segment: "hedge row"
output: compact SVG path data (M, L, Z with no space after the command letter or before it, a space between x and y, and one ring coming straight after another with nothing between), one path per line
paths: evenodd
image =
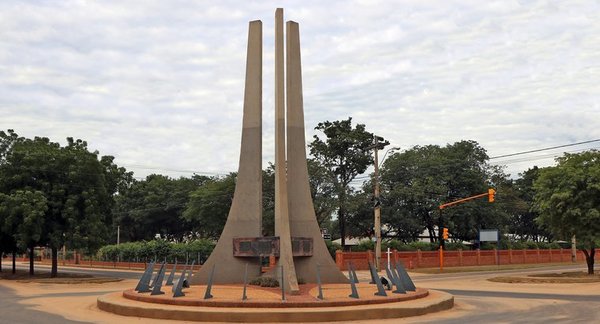
M179 262L194 261L197 263L203 263L208 257L214 248L215 242L210 240L202 239L181 243L169 242L165 240L157 239L150 241L143 241L122 243L118 245L108 245L104 246L98 250L97 255L98 259L106 261L115 261L144 262L152 260L166 260L173 263L176 259Z

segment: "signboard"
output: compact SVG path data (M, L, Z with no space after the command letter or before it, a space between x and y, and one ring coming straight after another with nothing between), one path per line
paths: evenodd
M481 229L479 232L479 241L482 242L488 241L489 242L497 242L499 239L499 234L497 229Z
M279 237L247 237L243 238L233 238L233 255L236 257L248 257L271 256L279 257L280 251L280 244ZM312 256L313 250L313 242L312 238L302 237L291 237L292 249L292 253L294 257L301 256Z

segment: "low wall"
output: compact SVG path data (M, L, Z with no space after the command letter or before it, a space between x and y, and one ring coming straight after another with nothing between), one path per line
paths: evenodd
M539 249L527 250L493 250L470 250L466 251L460 250L443 252L444 267L489 265L506 264L526 264L564 262L571 262L571 249L553 249L543 250ZM407 267L411 269L416 268L428 268L440 266L440 251L402 251L392 250L389 254L390 262L400 261ZM368 262L375 260L375 253L372 251L360 252L345 252L338 250L336 253L336 265L342 270L346 270L350 261L356 270L368 270ZM387 265L388 253L382 251L381 266ZM578 250L576 255L577 261L585 261L585 257L583 253Z

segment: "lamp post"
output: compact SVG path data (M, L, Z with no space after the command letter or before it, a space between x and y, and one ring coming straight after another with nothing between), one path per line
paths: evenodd
M380 272L381 246L381 221L380 217L381 209L380 211L379 190L379 170L378 151L382 149L386 146L390 144L389 141L385 140L381 137L374 135L373 142L374 143L367 148L374 150L374 227L376 240L375 257L375 262L376 270ZM389 151L383 156L385 157Z

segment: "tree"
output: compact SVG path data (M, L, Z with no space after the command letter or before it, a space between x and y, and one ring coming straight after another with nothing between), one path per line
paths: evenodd
M316 134L310 146L310 151L315 160L325 167L334 175L333 180L337 201L338 221L340 232L342 247L345 247L346 225L346 219L348 202L349 184L356 176L365 172L368 167L373 164L372 152L367 148L372 144L373 134L366 131L365 126L361 123L352 128L352 117L345 120L331 122L327 121L319 123L314 129L320 131L326 136L324 141Z
M215 177L207 181L200 187L191 193L189 197L189 201L183 215L184 219L192 224L192 231L199 234L203 238L208 238L217 239L220 235L224 227L234 195L236 174L232 173L223 178Z
M114 210L115 216L113 223L113 229L120 225L122 241L152 240L158 234L166 238L180 240L186 234L192 231L191 225L183 216L191 193L208 181L208 177L195 175L191 178L182 177L175 179L162 175L153 174L140 181L134 181L126 188L121 189L117 197Z
M572 154L567 153L563 156L556 159L558 165L539 170L539 176L534 183L535 195L535 208L540 214L536 221L548 229L557 237L567 240L575 234L580 245L579 247L585 255L588 268L588 274L594 274L594 265L595 247L600 243L600 151L591 150L582 153Z
M435 228L449 227L454 239L468 240L476 238L478 228L499 228L507 217L506 213L495 206L491 206L483 200L474 201L444 210L442 215L437 207L443 203L485 192L490 185L495 185L505 178L500 169L492 167L487 164L488 157L484 149L473 141L461 141L441 147L436 145L417 146L400 153L393 154L385 161L381 170L382 221L389 228L394 230L398 239L406 241L415 239L423 229L427 229L431 242L436 240Z
M535 192L533 184L538 178L540 169L535 166L518 175L511 189L512 191L510 197L512 201L507 201L507 195L505 193L508 188L503 189L503 201L509 202L512 208L510 213L509 232L517 235L520 239L538 241L543 238L547 238L551 235L535 221L540 214L533 208Z
M0 192L11 196L20 191L39 191L45 196L47 207L43 219L44 220L39 244L48 245L52 251L52 276L57 276L57 250L65 244L72 248L91 251L103 244L108 235L108 227L112 221L111 210L113 196L129 174L114 164L112 157L98 157L99 152L90 152L85 141L67 138L67 145L63 147L47 138L37 137L30 139L18 136L13 130L6 132L0 130Z
M22 248L29 249L30 268L29 271L30 275L34 275L34 248L41 241L44 222L44 216L47 209L47 200L41 191L28 191L16 190L12 195L0 194L0 219L3 219L2 230L4 233L11 232L15 243Z

